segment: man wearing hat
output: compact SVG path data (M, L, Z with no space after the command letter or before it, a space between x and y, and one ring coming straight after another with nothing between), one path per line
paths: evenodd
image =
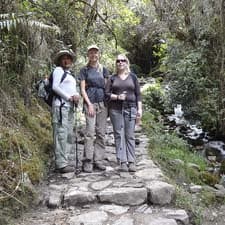
M107 115L107 110L104 103L105 101L105 96L104 92L106 80L109 74L108 70L100 64L99 60L100 58L100 51L97 45L92 45L87 48L87 54L88 60L87 65L80 69L80 81L81 93L83 97L84 101L84 109L86 121L85 139L84 148L83 171L90 173L93 171L93 167L98 170L104 171L106 168L104 164L105 142L106 125Z
M56 169L61 173L74 172L74 167L69 164L69 148L67 140L69 135L71 135L70 132L72 132L72 127L74 123L74 105L78 104L79 99L80 97L76 89L76 81L69 70L71 67L75 57L74 53L70 50L60 50L56 55L54 61L56 67L53 72L53 79L52 90L58 95L54 97L52 105L52 113L53 135L54 143L55 163Z

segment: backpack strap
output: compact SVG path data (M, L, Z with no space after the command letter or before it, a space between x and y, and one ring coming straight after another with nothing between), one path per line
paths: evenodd
M61 79L60 83L62 83L66 77L68 72L66 71L64 71L64 73Z
M64 106L65 102L62 103L62 99L58 94L57 96L61 103L60 106L60 114L59 123L62 124L62 107ZM64 71L64 73L60 81L60 83L62 83L66 77L67 75L67 71Z

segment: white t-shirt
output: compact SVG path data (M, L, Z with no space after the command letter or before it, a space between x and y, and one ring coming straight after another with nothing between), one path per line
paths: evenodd
M74 95L79 95L76 88L76 81L69 70L65 71L67 72L65 79L61 82L62 77L65 72L62 67L56 67L54 71L53 72L53 85L52 87L55 92L61 97L62 101L62 103L65 103L64 106L72 106L72 104L73 103L69 102L69 98ZM57 98L54 98L53 101L53 106L59 106L61 105L61 101Z

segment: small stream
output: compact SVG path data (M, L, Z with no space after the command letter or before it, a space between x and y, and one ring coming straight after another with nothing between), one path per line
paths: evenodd
M195 122L195 124L191 124L189 121L184 118L184 112L182 111L182 107L180 104L176 104L178 105L174 108L174 114L168 116L168 121L166 125L168 129L176 130L176 131L180 137L184 138L196 151L201 152L201 154L206 157L205 158L211 162L217 162L221 163L225 158L225 143L222 141L218 140L214 140L214 138L207 135L209 134L201 128L201 126L200 122Z

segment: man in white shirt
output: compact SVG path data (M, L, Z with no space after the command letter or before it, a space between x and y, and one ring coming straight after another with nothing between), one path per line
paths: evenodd
M53 72L53 83L52 88L56 95L54 96L52 106L52 113L53 135L54 143L55 163L56 169L61 173L66 173L74 171L74 167L69 164L69 154L68 135L72 135L69 133L72 132L71 125L74 126L74 105L76 106L78 104L80 96L76 89L76 81L69 70L71 67L75 57L73 52L69 50L60 50L56 55L54 62L56 66L57 66Z

